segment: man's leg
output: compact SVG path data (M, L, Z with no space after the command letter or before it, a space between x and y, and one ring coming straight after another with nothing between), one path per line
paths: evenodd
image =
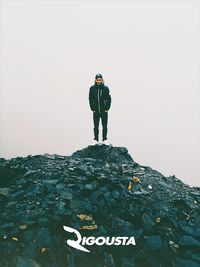
M99 126L100 114L96 111L94 112L93 113L93 117L94 129L93 127L94 133L94 140L100 141L99 140Z
M106 140L107 140L107 128L108 116L108 112L102 112L101 116L102 126L103 127L102 132L102 137L103 141Z

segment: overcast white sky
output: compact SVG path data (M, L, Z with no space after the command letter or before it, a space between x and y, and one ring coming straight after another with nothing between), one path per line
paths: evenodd
M199 1L62 1L10 1L1 1L1 42L1 69L0 142L0 157L7 158L48 153L66 155L70 155L77 150L88 146L93 141L93 122L88 100L89 87L94 83L95 73L102 73L106 85L110 88L112 103L108 115L108 137L113 146L125 146L134 160L142 165L149 166L167 176L174 175L186 183L192 185L200 186L200 163L199 90Z

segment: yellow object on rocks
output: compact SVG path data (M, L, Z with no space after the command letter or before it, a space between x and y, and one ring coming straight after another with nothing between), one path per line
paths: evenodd
M85 214L77 214L77 215L80 219L81 221L86 220L92 220L94 219L90 216Z
M132 183L130 182L129 181L128 190L131 190L132 188Z
M83 229L90 230L97 229L97 225L91 225L87 226L83 226L79 227L79 229Z
M141 183L140 178L138 177L134 177L132 178L134 182L138 182Z

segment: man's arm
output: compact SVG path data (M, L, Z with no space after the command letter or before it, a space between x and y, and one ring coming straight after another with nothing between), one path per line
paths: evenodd
M105 109L108 110L110 109L111 103L112 101L109 88L107 86L106 100L106 105Z
M90 108L93 112L95 110L93 98L92 93L92 89L90 86L89 95L89 102Z

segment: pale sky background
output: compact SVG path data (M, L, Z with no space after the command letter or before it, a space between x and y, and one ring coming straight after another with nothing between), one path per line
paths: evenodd
M199 75L199 5L200 1L62 1L10 1L1 1L1 20L0 31L1 59L0 80L1 84L0 97L0 157L8 158L48 153L53 154L70 155L77 150L88 146L93 140L93 121L88 99L89 87L94 84L95 73L102 73L106 85L110 88L112 103L108 115L108 139L115 146L125 146L135 162L157 170L166 176L174 175L181 180L190 185L200 186L200 164ZM100 138L102 130L100 123Z

